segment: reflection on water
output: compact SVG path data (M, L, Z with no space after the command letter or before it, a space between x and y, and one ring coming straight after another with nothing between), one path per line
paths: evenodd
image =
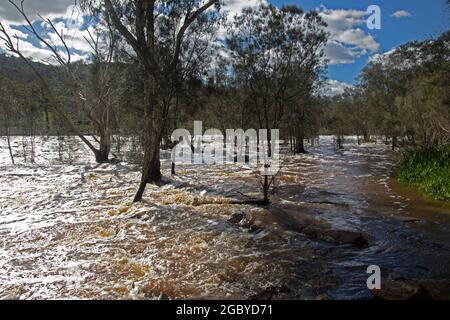
M265 208L231 203L259 195L257 180L250 169L233 166L183 166L169 184L161 188L149 186L143 204L129 204L139 178L139 169L127 164L110 165L76 164L68 166L44 164L35 166L21 165L14 168L4 162L0 162L0 297L29 299L50 298L156 299L161 298L212 298L245 299L251 297L313 299L372 298L366 286L366 267L375 264L381 267L383 280L398 277L410 279L450 279L450 209L441 203L431 201L392 180L394 156L384 145L349 145L342 151L336 151L330 138L323 136L321 146L312 148L310 154L286 157L271 207ZM53 150L52 142L47 141L42 149ZM169 166L166 162L164 175L169 176Z

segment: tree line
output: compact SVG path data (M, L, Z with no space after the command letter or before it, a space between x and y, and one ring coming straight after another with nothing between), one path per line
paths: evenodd
M369 63L361 74L358 85L335 97L323 96L323 90L327 61L323 54L328 38L325 23L316 11L305 12L297 6L278 7L263 4L257 7L245 9L239 16L228 16L221 8L220 1L172 0L161 1L151 0L82 0L77 3L87 15L96 20L95 33L90 31L85 39L91 48L89 61L74 63L67 37L48 19L40 19L60 40L56 44L34 27L34 22L28 16L23 3L10 2L22 16L28 30L52 55L52 65L35 63L23 54L19 41L10 36L0 22L0 37L13 57L0 57L3 65L0 80L3 131L8 134L51 134L55 132L77 135L91 151L98 163L110 161L112 144L120 142L120 136L137 137L142 151L142 178L134 201L141 201L147 183L158 183L162 180L160 150L171 147L170 134L175 128L192 126L194 120L203 120L205 127L230 128L281 129L281 138L289 142L293 153L305 153L305 139L312 141L321 134L333 134L339 137L354 133L367 142L374 135L386 136L395 148L399 142L415 144L448 144L449 117L448 108L449 45L448 32L438 39L410 43Z
M392 146L392 150L401 145L417 147L432 147L448 145L450 137L450 32L446 32L435 39L410 42L386 54L372 59L360 74L358 84L341 95L333 97L327 105L328 121L330 125L329 129L338 136L343 136L347 134L356 134L362 137L362 141L369 141L371 135L383 136Z

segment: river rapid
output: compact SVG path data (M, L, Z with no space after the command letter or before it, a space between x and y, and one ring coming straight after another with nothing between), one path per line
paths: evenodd
M435 202L396 182L393 177L396 154L383 144L365 144L358 146L355 141L348 141L343 150L335 149L332 137L321 137L320 145L310 147L307 155L284 155L281 175L276 179L271 205L264 207L243 203L261 196L258 178L250 168L234 164L217 166L185 165L177 167L177 176L170 177L170 162L163 160L163 173L168 179L162 187L149 185L141 204L130 203L139 182L139 166L124 162L117 164L94 164L89 153L76 139L71 149L70 165L57 162L57 142L56 138L36 139L36 164L20 162L24 139L16 137L12 142L19 164L11 166L5 140L0 140L0 299L237 299L261 298L274 299L372 299L373 295L366 285L368 265L379 265L382 273L382 284L397 279L431 282L431 291L450 279L450 209L448 203Z

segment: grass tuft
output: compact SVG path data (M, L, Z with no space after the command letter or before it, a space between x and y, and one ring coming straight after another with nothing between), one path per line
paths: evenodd
M443 147L425 148L406 152L402 155L397 168L399 181L418 188L426 194L438 200L446 201L450 201L450 145Z

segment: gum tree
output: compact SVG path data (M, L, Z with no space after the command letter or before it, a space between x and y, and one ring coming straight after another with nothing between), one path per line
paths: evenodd
M201 35L210 35L212 25L218 20L219 0L202 1L194 0L129 0L125 1L105 0L81 0L81 6L102 19L108 19L110 24L126 44L128 52L132 54L138 62L141 68L141 75L144 91L143 103L144 107L144 155L141 182L134 201L141 201L147 184L160 182L162 178L160 158L160 144L168 123L170 110L173 105L173 101L185 73L190 68L189 64L183 63L186 52L198 52L191 56L192 61L199 61L202 57L197 50L192 50L192 46L196 47L199 42L189 41L201 38Z
M255 115L256 123L260 129L269 129L279 128L284 122L291 122L290 119L294 119L290 132L303 142L305 121L305 105L311 101L310 97L321 65L322 51L323 46L326 41L325 24L315 12L305 13L299 8L295 6L287 6L279 9L271 5L260 5L259 7L244 9L243 13L235 17L229 29L230 35L227 40L228 46L232 51L232 63L237 85L241 90L246 111Z

